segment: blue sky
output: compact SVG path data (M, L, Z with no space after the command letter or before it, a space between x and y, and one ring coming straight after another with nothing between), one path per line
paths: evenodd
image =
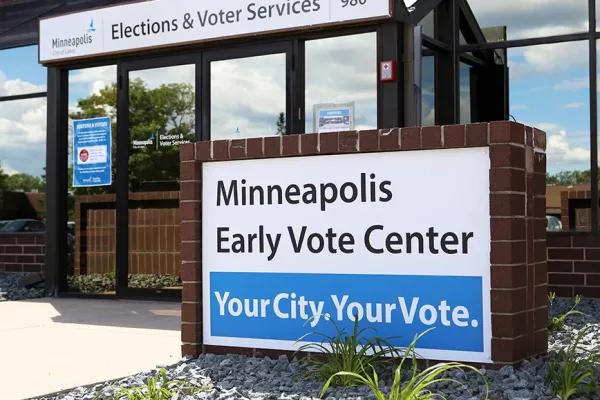
M589 169L589 98L587 42L575 42L513 49L509 50L510 84L510 113L516 120L546 130L548 137L548 171L554 173L564 170ZM356 101L357 127L365 128L374 126L376 119L376 103L375 76L373 37L364 36L359 39L336 40L316 42L311 51L307 44L307 61L318 65L318 74L307 74L307 103L334 102ZM586 31L586 0L505 0L501 1L469 0L471 7L482 27L506 24L509 38L535 37ZM25 172L39 176L45 163L45 99L34 99L0 104L0 161L7 172ZM23 93L45 90L46 71L37 64L37 46L0 51L0 95ZM228 104L232 97L217 93L239 93L241 89L253 94L251 99L242 99L249 104L238 104L240 110L262 107L261 112L267 113L279 108L268 95L269 91L283 89L278 87L284 80L279 77L279 69L270 71L266 66L262 71L262 82L258 85L256 77L250 80L242 70L231 70L228 79L212 83L223 88L215 92L214 104ZM111 66L72 72L70 76L70 109L74 108L78 98L85 97L115 80L116 67ZM433 90L431 86L432 62L424 62L424 122L432 121ZM468 82L465 78L467 70L463 70L461 94L463 107L462 118L468 118L468 113L464 112L468 103ZM151 85L159 85L168 75L158 73L145 76ZM363 57L354 57L355 52L360 52ZM194 79L192 74L181 79ZM350 51L341 51L349 46Z

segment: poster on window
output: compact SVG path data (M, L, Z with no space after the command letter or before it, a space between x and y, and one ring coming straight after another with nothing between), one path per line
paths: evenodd
M100 117L102 118L85 119L73 121L73 187L85 187L108 186L112 184L111 161L111 122L110 117Z
M316 104L314 107L314 132L319 133L345 131L354 130L354 102L338 104Z

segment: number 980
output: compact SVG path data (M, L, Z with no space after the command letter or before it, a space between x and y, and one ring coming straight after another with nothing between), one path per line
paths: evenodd
M358 5L362 5L366 4L367 0L341 0L342 6L342 8L344 8L348 6L350 6L354 7Z

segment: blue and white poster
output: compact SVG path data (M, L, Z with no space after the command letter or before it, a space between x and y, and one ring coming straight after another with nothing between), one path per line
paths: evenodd
M102 117L98 118L86 119L73 121L73 187L85 187L108 186L112 184L112 159L111 154L112 148L111 125L110 117Z
M314 133L336 132L354 130L354 102L339 104L316 104L314 107Z
M396 337L390 341L400 349L406 348L415 336L431 329L417 344L417 353L428 359L491 363L489 148L469 148L422 152L399 152L230 161L202 164L202 228L203 342L210 345L287 350L297 350L296 340L312 332L336 336L333 322L351 332L356 315L360 328L375 328L369 334L385 338ZM322 341L320 335L308 335L304 342ZM418 187L418 196L410 191ZM447 193L442 202L439 193Z

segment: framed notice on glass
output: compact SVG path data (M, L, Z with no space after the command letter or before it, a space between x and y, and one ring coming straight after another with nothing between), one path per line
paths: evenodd
M77 120L73 121L73 187L84 187L107 186L112 185L111 156L112 145L111 130L111 121L109 117Z
M350 103L332 104L316 104L313 108L314 132L318 133L331 132L347 131L355 129L354 112L354 102L348 102Z

